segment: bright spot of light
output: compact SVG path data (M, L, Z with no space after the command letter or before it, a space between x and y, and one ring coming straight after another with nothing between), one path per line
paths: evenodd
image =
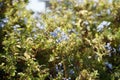
M45 3L41 1L35 0L28 0L30 1L26 8L29 10L33 10L35 12L44 12L45 10Z

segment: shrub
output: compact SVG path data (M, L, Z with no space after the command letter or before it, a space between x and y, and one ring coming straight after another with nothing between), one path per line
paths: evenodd
M82 3L76 0L62 0L58 1L56 0L52 0L51 3L50 9L46 11L46 13L41 14L38 19L32 17L32 12L25 9L25 5L26 5L28 1L20 0L19 1L9 0L1 1L0 2L0 12L2 12L0 16L1 34L0 45L0 79L5 80L9 79L12 80L70 80L116 80L120 79L120 59L119 61L120 53L120 45L119 41L120 39L119 35L120 31L119 26L120 17L119 12L119 2L115 0L111 2L106 0L107 1L100 0L96 1L90 0L84 0Z

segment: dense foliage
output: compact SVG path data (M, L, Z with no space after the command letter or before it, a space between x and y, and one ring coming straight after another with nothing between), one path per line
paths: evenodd
M120 4L119 0L112 0L114 1L108 0L79 0L51 0L51 4L50 8L46 10L47 11L36 18L32 16L33 12L26 10L26 6L29 0L0 0L0 57L0 80L120 80L120 22Z

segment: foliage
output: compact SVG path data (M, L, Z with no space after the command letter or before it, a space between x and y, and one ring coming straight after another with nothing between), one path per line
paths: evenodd
M55 0L51 0L51 5L49 10L44 13L40 15L41 17L37 19L32 16L32 12L25 9L25 7L28 1L26 0L0 0L0 37L1 35L0 44L0 79L5 80L35 80L119 80L120 78L120 41L119 43L120 37L119 38L120 32L119 24L120 20L120 14L119 16L120 9L118 0L115 0L111 2L106 0L99 0L95 2L94 0L84 0L81 4L80 0L61 0L59 1Z

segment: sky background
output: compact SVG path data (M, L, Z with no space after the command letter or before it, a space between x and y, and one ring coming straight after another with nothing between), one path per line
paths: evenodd
M29 0L30 2L27 7L27 9L30 9L34 11L35 12L44 12L45 10L45 3L41 1L35 0Z

